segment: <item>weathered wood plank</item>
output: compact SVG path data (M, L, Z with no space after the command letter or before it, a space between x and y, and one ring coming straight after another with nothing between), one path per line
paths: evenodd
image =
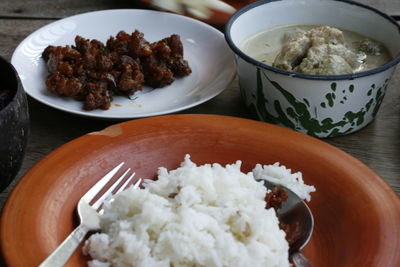
M47 0L22 0L4 1L0 1L0 17L19 17L42 18L61 18L85 12L104 9L127 8L132 8L143 7L139 0L118 0L114 1L104 0L51 0L53 1ZM357 1L372 6L391 15L400 16L400 0L359 0Z
M19 17L42 18L61 18L81 13L98 10L125 8L134 8L139 5L139 1L131 0L117 0L113 1L105 0L39 0L14 0L12 1L0 1L0 17Z
M0 55L8 60L10 60L13 52L20 42L25 39L28 35L41 27L53 21L51 20L39 20L17 19L0 19Z

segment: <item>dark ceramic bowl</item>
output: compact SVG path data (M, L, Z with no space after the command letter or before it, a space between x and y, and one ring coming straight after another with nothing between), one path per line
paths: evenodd
M14 178L19 170L20 169L25 152L29 131L29 116L27 99L21 83L17 73L13 66L7 61L0 57L0 191L7 187Z

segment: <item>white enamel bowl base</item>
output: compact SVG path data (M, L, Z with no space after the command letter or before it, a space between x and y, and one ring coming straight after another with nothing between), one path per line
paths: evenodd
M383 99L389 81L400 58L400 27L393 19L373 8L349 1L306 0L302 1L294 0L272 1L261 0L238 11L232 16L226 27L225 37L228 43L237 56L238 72L241 90L246 106L252 110L260 120L275 123L314 136L321 138L348 134L364 127L373 120ZM356 32L384 43L394 58L385 65L369 71L346 75L326 76L308 75L282 70L262 63L246 55L239 47L241 43L249 37L268 28L284 25L328 25Z
M13 55L12 62L19 74L27 94L39 101L50 106L61 110L79 115L103 119L127 119L165 114L180 111L200 104L214 97L223 91L234 78L236 71L234 56L224 39L224 35L216 29L202 22L183 16L162 12L146 10L127 10L109 10L86 13L66 18L44 26L30 35L18 46ZM96 39L105 43L110 36L114 36L121 30L131 33L136 29L144 33L144 38L150 42L157 41L176 33L180 35L184 48L184 55L192 69L192 74L182 78L177 78L170 86L152 90L146 85L143 91L135 94L131 99L121 96L115 96L109 110L101 110L87 111L83 110L83 103L70 98L63 98L51 93L46 89L45 80L48 74L41 54L48 45L73 45L75 36L79 35L88 39Z

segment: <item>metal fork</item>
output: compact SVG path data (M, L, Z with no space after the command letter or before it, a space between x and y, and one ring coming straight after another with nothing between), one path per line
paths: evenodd
M103 213L103 209L100 209L105 199L112 195L117 186L121 185L115 193L121 192L128 186L135 174L133 174L123 182L124 177L130 172L130 168L125 171L122 176L118 178L115 183L112 184L108 190L104 193L91 205L90 204L106 185L114 176L123 165L125 163L121 163L108 173L93 186L80 199L77 206L77 210L80 220L80 225L58 246L56 250L45 259L38 267L54 267L63 266L68 260L89 231L99 230L100 226L99 213ZM134 188L138 188L141 181L141 178L134 184Z

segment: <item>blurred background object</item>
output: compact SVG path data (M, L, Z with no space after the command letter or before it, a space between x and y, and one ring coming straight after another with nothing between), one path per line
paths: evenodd
M150 7L166 11L174 12L180 14L187 15L199 19L208 23L214 26L222 28L231 15L237 10L246 5L255 1L253 0L230 1L210 0L142 0L141 2L146 5Z
M223 1L217 0L153 0L149 2L152 6L170 11L181 14L187 13L195 17L202 19L207 19L211 17L214 10L230 14L234 12L235 8L228 4Z

